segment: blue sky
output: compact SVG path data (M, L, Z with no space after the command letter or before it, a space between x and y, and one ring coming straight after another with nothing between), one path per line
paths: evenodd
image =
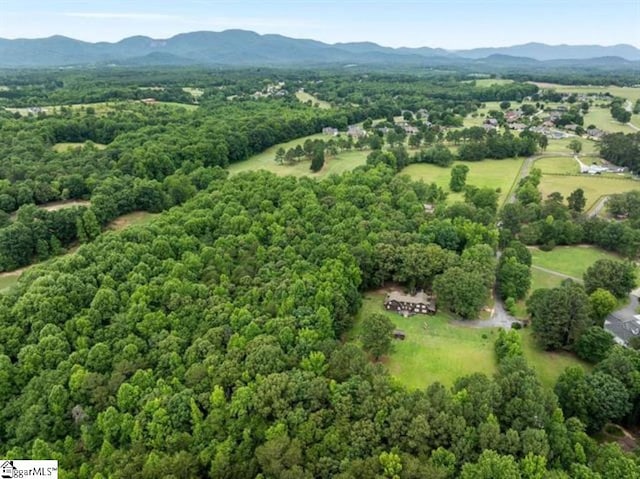
M105 0L78 1L32 0L0 0L0 38L36 38L59 34L89 41L116 41L125 37L139 34L159 38L166 38L178 33L201 30L218 31L233 28L252 30L262 33L277 33L298 38L311 38L331 43L349 41L371 41L390 46L427 46L453 49L490 46L503 46L536 41L553 44L608 44L627 43L640 47L640 0L437 0L382 2L355 0L270 1L164 0L145 1Z

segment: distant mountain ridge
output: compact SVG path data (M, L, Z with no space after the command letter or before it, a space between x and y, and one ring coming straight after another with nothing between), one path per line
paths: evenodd
M91 43L60 36L38 39L0 39L0 67L8 68L25 67L46 67L113 64L124 65L191 65L266 66L305 66L337 64L359 64L419 65L427 63L433 64L504 61L506 57L514 57L514 61L527 62L572 61L615 58L614 63L640 62L640 49L624 44L611 46L585 45L581 46L559 45L554 46L536 43L504 47L451 51L438 48L391 48L368 42L328 44L310 39L295 39L275 34L260 35L254 32L241 30L228 30L221 32L202 31L180 34L167 39L155 39L144 36L129 37L114 43L103 42Z

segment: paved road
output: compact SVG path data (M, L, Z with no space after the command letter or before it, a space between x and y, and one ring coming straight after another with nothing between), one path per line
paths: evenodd
M510 315L506 310L502 301L494 290L495 303L493 311L489 319L483 320L480 319L476 320L456 320L452 323L462 326L473 328L495 328L500 327L506 329L510 329L512 324L520 321L516 318Z

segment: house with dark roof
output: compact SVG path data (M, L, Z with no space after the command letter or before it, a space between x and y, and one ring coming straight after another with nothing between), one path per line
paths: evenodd
M435 314L437 311L435 300L433 296L423 292L419 292L413 295L405 294L393 291L387 294L384 303L385 309L389 311L395 311L404 316L410 316L416 314Z

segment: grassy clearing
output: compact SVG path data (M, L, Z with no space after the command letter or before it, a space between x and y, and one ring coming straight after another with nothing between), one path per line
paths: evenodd
M577 278L581 278L586 270L596 261L600 259L620 259L617 255L591 246L560 246L555 248L551 251L545 252L537 248L530 248L534 265Z
M458 377L478 372L491 376L496 372L496 361L493 347L497 334L497 329L491 328L481 329L462 326L450 323L449 318L442 314L431 316L416 315L408 319L394 313L386 312L383 307L384 293L373 292L365 294L362 307L350 336L355 341L361 332L361 321L363 317L375 313L382 313L388 316L397 327L405 332L407 336L404 341L393 341L394 349L388 357L383 358L383 362L391 374L410 389L423 389L433 382L438 381L450 387ZM552 389L558 376L566 366L581 364L576 358L569 354L547 353L537 348L529 330L522 330L523 344L526 359L537 372L543 384Z
M299 91L295 93L297 98L300 102L306 103L311 100L313 106L317 106L321 109L331 109L331 104L325 101L321 100L310 94L303 91Z
M503 160L485 160L477 162L454 162L454 164L466 164L470 170L467 177L467 184L482 187L501 188L500 199L501 203L505 200L522 166L523 159L507 159ZM422 180L427 183L434 182L449 192L449 184L451 172L451 168L444 168L429 164L413 164L403 170L401 174L408 174L415 180ZM453 202L463 199L463 194L450 192L449 202Z
M384 293L367 293L363 299L363 306L358 316L352 335L357 338L361 331L361 318L374 313L382 313L388 316L397 327L405 332L407 336L405 341L394 341L394 350L390 356L385 358L385 364L391 374L407 387L421 390L437 380L450 387L458 377L476 372L492 375L496 370L496 363L493 351L493 342L496 336L495 330L473 329L449 324L449 318L441 314L434 316L417 315L406 319L398 314L386 312L382 306L384 299Z
M543 198L554 192L560 192L566 199L576 188L583 188L587 202L586 210L589 210L598 200L601 196L631 191L640 188L640 182L624 177L623 173L618 176L584 175L574 176L557 176L543 175L540 186Z
M554 387L557 380L560 375L567 367L574 366L581 366L586 370L591 368L588 365L569 352L552 352L544 351L538 347L533 336L531 328L523 329L521 334L524 354L525 358L530 366L535 370L538 377L543 385L550 389Z
M634 133L636 130L627 125L614 120L611 116L609 109L592 107L584 118L584 123L585 127L592 124L606 132L611 132Z
M65 142L61 143L57 143L52 146L52 149L57 152L65 152L76 149L81 149L85 147L89 142ZM100 150L105 149L108 145L97 143L91 142L91 145Z
M115 219L110 223L107 226L106 230L119 231L131 226L142 225L149 223L151 220L160 215L142 211L137 211L127 214L123 215Z
M319 173L312 173L310 170L310 162L307 160L303 160L296 164L290 165L280 165L275 163L275 154L278 148L282 147L286 150L301 145L308 139L322 139L326 140L330 137L320 134L316 134L276 145L244 161L232 164L228 168L232 174L248 171L265 170L281 176L291 175L296 177L309 176L316 178L320 178L333 173L340 173L351 170L366 163L366 159L370 151L366 150L362 151L357 150L342 152L336 156L326 158L324 167Z

